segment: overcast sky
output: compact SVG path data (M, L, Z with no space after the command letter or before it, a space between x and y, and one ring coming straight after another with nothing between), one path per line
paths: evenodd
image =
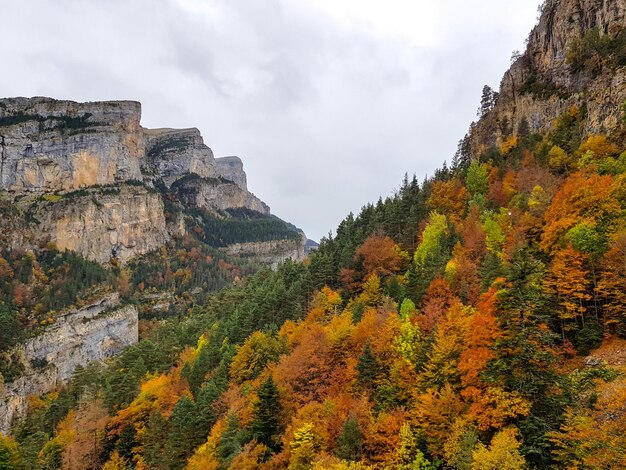
M250 189L272 207L272 213L303 228L309 237L317 240L330 231L351 211L357 213L363 205L389 195L400 185L405 171L421 179L451 157L475 115L484 83L497 89L513 50L521 49L537 15L538 0L45 0L2 0L0 96L44 96L81 101L131 99L143 102L142 124L147 127L198 127L216 156L237 155L243 159Z

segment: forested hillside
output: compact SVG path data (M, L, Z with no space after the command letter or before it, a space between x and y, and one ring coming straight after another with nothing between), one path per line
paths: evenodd
M0 437L0 468L209 469L425 469L626 468L626 140L626 101L612 107L607 115L618 116L597 130L582 93L544 87L526 89L524 99L561 100L569 105L548 124L534 126L514 115L516 126L499 127L497 137L486 139L484 130L511 104L488 92L482 118L463 141L453 161L422 181L407 175L394 195L347 216L304 263L285 262L274 271L264 269L249 276L223 259L217 262L195 238L151 254L116 272L115 287L139 303L137 292L175 291L179 299L165 316L142 322L142 340L105 366L93 364L77 370L69 386L43 397L32 397L29 416L14 429L14 438ZM591 88L596 77L623 74L622 28L601 34L593 28L568 43L567 69ZM77 300L88 285L76 284L70 297L57 298L42 276L62 270L53 256L27 261L17 254L7 254L0 266L0 294L7 296L10 283L26 283L24 263L37 267L35 290L48 308ZM206 269L216 270L236 282L217 293L209 293ZM111 275L84 264L87 280ZM544 8L541 24L560 4L550 0ZM195 232L199 240L212 235L206 223ZM12 291L11 305L25 302ZM193 294L194 286L206 287L201 295Z
M395 196L365 207L357 217L350 215L305 264L286 263L276 272L264 271L193 308L183 317L157 327L104 370L92 367L78 371L70 387L34 402L33 412L15 433L17 443L3 439L4 452L27 466L85 468L106 463L105 468L390 468L512 468L557 466L614 469L625 465L625 402L626 272L626 155L624 145L601 135L581 136L576 127L581 111L573 109L556 121L550 134L519 136L469 162L463 160L422 183L406 178ZM134 282L155 283L155 275ZM601 353L584 358L602 344Z

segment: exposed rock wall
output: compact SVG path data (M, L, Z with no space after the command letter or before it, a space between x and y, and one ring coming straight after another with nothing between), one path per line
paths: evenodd
M144 171L149 175L153 175L163 179L169 186L176 178L189 173L194 173L200 176L208 178L216 176L215 160L211 149L205 145L199 130L191 127L191 129L144 129L146 140L146 160L144 164Z
M264 242L250 242L233 244L224 249L229 255L233 255L245 257L252 257L258 261L269 265L274 269L282 262L290 259L294 261L303 261L306 257L305 253L306 237L302 232L300 238L287 240L275 240Z
M13 382L0 385L0 433L9 433L12 424L26 412L28 396L44 394L51 391L67 382L78 365L84 365L94 361L101 361L118 353L125 347L138 342L138 314L134 306L120 306L118 294L112 294L79 310L73 310L58 318L54 324L48 327L44 333L26 342L19 350L25 369L24 374Z
M557 117L565 112L572 106L580 107L584 104L587 110L585 133L610 133L618 124L621 113L620 106L626 99L626 70L622 68L612 69L605 67L595 77L587 70L572 70L567 60L567 53L572 43L596 27L601 35L614 36L626 27L626 0L546 0L538 25L530 33L526 51L504 75L495 107L470 129L470 154L478 155L488 148L498 144L507 136L518 133L522 122L526 122L530 132L546 132Z
M69 190L87 186L111 184L132 179L141 180L140 161L145 152L143 132L139 124L142 106L137 102L119 101L80 103L38 97L34 98L12 98L0 100L0 188L12 191L46 191Z
M0 99L0 190L8 191L1 199L11 199L22 212L22 221L14 210L0 221L0 241L8 241L5 245L27 247L51 241L59 248L75 251L92 260L107 262L114 256L124 262L132 257L155 249L168 241L174 233L181 234L185 231L184 212L176 221L167 223L163 196L171 197L170 188L175 188L182 201L167 200L174 205L181 201L186 208L195 207L217 214L229 209L247 209L268 215L271 209L247 189L247 181L241 160L235 156L216 159L197 129L145 129L140 126L141 104L131 101L80 103L38 97Z
M233 182L223 179L190 178L173 185L182 201L188 205L206 209L210 211L223 211L229 209L245 208L259 212L266 215L270 213L270 208L253 194L243 189Z
M215 159L217 173L222 177L233 182L239 186L242 190L247 191L247 177L245 172L243 169L243 163L239 157L233 156L228 156Z
M186 232L182 216L166 222L163 200L159 193L141 185L123 184L104 188L94 187L60 195L28 196L11 205L11 209L0 213L0 246L25 249L34 249L52 242L58 249L75 251L88 259L104 263L109 262L113 256L123 263L135 256L154 250L166 243L173 235L182 235ZM7 197L0 199L0 204L7 204Z

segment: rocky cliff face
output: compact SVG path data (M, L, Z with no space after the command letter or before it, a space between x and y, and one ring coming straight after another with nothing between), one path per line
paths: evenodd
M27 408L28 396L50 392L68 381L78 365L85 365L93 361L100 361L119 353L124 347L138 342L138 315L134 306L120 306L118 294L112 294L79 310L70 311L57 318L55 323L46 329L44 333L28 341L18 349L25 371L21 377L13 382L0 385L0 433L9 433L12 424L24 414Z
M49 237L60 250L69 250L81 253L87 258L103 263L108 262L113 256L123 262L134 256L146 253L163 244L169 239L169 233L166 226L163 202L159 194L142 186L121 185L113 189L88 191L85 195L69 196L57 202L50 202L39 205L34 212L34 216L39 222L36 232L45 238Z
M28 247L51 241L61 249L76 251L90 259L105 263L113 256L124 262L130 258L155 249L168 241L172 235L184 232L182 216L174 223L166 224L164 193L177 194L184 206L205 209L219 217L228 209L248 209L268 216L270 209L266 204L248 191L246 177L241 160L235 156L216 159L197 129L145 129L140 126L141 104L130 101L79 103L39 97L0 99L0 188L14 201L15 209L0 221L1 239L11 246Z
M247 257L253 257L261 262L269 265L274 269L282 262L290 259L294 261L302 261L306 258L305 247L307 239L304 233L300 233L300 237L296 239L286 240L275 240L264 242L251 242L231 244L225 250L228 254L233 255Z
M217 176L213 153L209 147L205 145L199 130L193 129L143 129L146 137L146 159L144 163L144 171L149 175L155 175L164 180L168 185L181 176L189 173L193 173L203 177L209 178Z
M477 155L500 142L508 136L522 132L546 132L555 119L572 107L586 107L587 116L584 129L586 133L610 133L618 126L621 113L620 107L626 100L626 70L623 66L599 63L592 67L574 67L568 53L578 40L596 32L601 39L615 39L626 29L626 0L547 0L543 6L539 22L530 34L526 51L512 65L503 78L495 105L470 131L468 144L470 154Z
M217 173L222 177L233 182L243 190L247 192L247 176L243 169L243 163L239 157L233 156L228 156L215 159Z
M12 98L0 100L0 188L12 191L52 191L76 189L84 186L112 184L133 179L141 180L140 161L144 153L143 131L140 126L140 104L136 102L120 101L85 103L52 100L48 98Z
M184 203L188 205L206 209L210 211L224 211L228 209L235 209L246 208L267 215L270 213L270 208L264 203L251 193L243 189L238 185L233 182L223 178L206 178L192 177L179 180L172 187L176 192Z
M174 223L166 224L163 201L160 194L142 185L125 183L111 187L91 187L60 195L52 194L24 197L13 204L13 211L0 219L0 246L25 249L33 249L51 242L59 249L78 252L88 259L104 263L116 258L123 263L134 256L146 253L166 243L173 234L183 234L184 229Z

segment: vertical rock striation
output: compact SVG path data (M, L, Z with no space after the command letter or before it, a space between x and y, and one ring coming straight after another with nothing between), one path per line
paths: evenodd
M34 98L12 98L0 100L0 134L1 150L0 187L10 191L53 191L77 189L85 186L113 184L134 179L141 180L140 161L144 153L144 138L140 124L141 108L139 102L119 101L80 103L38 97Z
M626 0L547 0L543 6L539 22L529 35L527 49L503 76L495 107L472 126L466 142L468 153L478 155L491 147L498 145L508 136L527 131L541 133L548 131L556 118L574 106L580 108L585 107L586 117L584 133L611 133L619 124L622 111L620 107L626 100L626 69L622 66L598 65L597 70L573 67L567 53L575 42L594 32L605 39L618 37L626 27Z

